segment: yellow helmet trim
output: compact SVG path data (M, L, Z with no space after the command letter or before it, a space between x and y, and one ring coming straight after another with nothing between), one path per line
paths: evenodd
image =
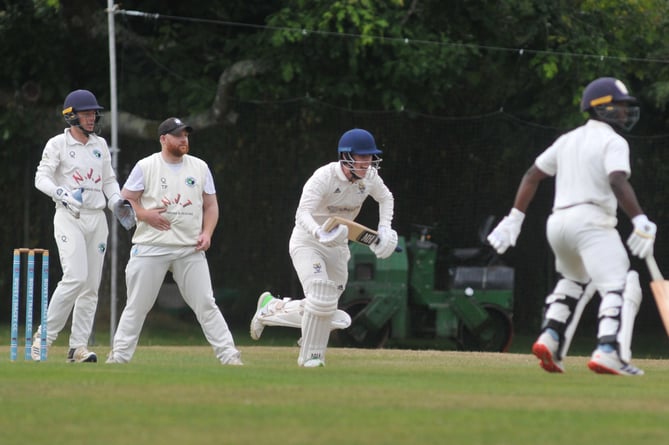
M590 106L595 106L603 104L612 102L613 97L611 96L613 95L609 95L594 99L590 102Z

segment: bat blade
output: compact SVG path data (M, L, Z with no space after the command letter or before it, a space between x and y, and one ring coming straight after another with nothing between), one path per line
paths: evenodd
M669 281L664 280L662 281L652 281L650 284L655 301L667 335L669 336Z
M647 266L649 270L652 280L650 284L651 288L663 325L668 336L669 336L669 281L664 280L655 259L653 255L649 255L646 259Z

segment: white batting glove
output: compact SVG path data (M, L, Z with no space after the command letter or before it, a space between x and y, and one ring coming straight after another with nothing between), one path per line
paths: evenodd
M386 226L382 226L377 229L378 235L377 240L369 246L372 251L380 259L384 259L390 257L394 252L398 242L398 236L396 231Z
M348 228L345 224L340 224L330 231L325 231L322 226L317 229L314 234L318 241L322 244L329 247L335 246L343 243L347 239L348 235Z
M632 254L642 259L644 259L653 253L653 249L657 226L649 220L646 215L642 214L634 217L632 220L634 226L634 230L627 240L627 244Z
M516 242L521 230L521 227L525 217L524 213L515 208L512 208L509 214L505 217L502 220L488 236L487 239L491 246L496 250L498 254L502 254L511 246L515 246Z
M70 190L64 187L57 187L54 193L53 198L56 202L60 202L75 218L80 218L80 211L82 200L76 198ZM77 196L81 197L80 192Z

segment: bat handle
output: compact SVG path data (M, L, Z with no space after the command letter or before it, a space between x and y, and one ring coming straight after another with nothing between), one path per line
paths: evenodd
M646 263L652 279L654 281L663 281L664 279L655 260L654 255L651 254L646 257Z

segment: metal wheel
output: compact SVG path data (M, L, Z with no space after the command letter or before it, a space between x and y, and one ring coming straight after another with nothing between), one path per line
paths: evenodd
M364 299L350 302L340 307L351 316L352 322L349 328L342 330L333 330L331 337L335 345L343 347L364 348L382 348L386 343L389 337L390 329L390 324L386 323L379 331L371 331L365 326L360 318L360 314L370 302L370 300Z
M489 321L479 334L475 334L471 332L463 325L461 329L460 343L463 350L479 351L502 352L507 352L512 342L513 334L513 324L511 318L507 313L495 306L485 304L484 308L490 317Z

